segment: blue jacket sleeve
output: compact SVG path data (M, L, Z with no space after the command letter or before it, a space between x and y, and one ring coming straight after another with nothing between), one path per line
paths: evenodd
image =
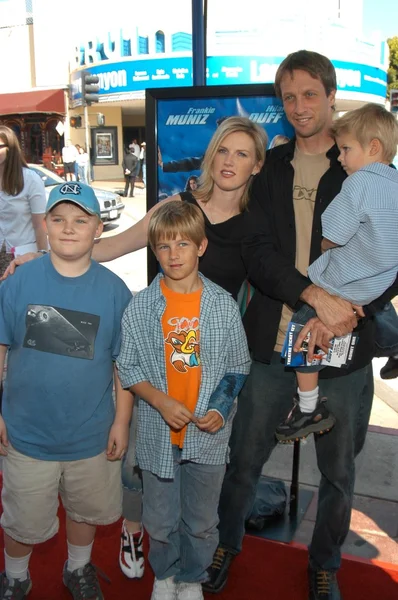
M237 397L245 382L247 375L226 373L211 396L209 402L208 411L213 410L217 411L222 417L225 425L233 405L235 398Z

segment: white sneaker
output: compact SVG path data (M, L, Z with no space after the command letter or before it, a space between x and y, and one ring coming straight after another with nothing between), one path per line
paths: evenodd
M143 577L144 572L143 536L143 527L140 532L131 535L126 528L125 521L124 519L122 526L120 551L119 556L119 562L122 572L130 579Z
M203 600L204 598L202 589L202 585L199 583L186 583L182 582L177 585L177 600Z
M151 600L177 600L177 586L174 581L174 577L170 577L163 580L159 580L155 578L154 583Z

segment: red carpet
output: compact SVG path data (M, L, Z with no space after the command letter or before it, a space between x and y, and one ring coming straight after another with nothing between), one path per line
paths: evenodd
M302 600L308 600L306 575L307 553L304 547L273 542L254 537L246 536L243 551L235 561L226 587L221 594L206 596L207 600ZM101 586L106 600L149 600L151 593L153 577L149 566L142 580L131 581L124 577L120 571L118 565L120 522L111 526L99 528L93 550L93 562L111 578L111 584L101 580ZM344 600L398 600L398 568L391 565L376 565L346 558L339 575L339 579ZM66 549L63 510L61 516L61 528L59 534L51 540L35 547L30 566L33 588L28 600L70 600L71 596L62 584L61 575L64 562L66 558Z

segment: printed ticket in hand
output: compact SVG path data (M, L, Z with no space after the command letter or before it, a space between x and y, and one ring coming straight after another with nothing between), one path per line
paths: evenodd
M309 362L307 358L308 350L308 345L311 333L308 334L302 343L299 351L295 352L293 348L300 332L304 326L290 321L282 350L282 356L285 360L285 365L295 367L319 365L338 367L336 368L346 367L351 363L354 353L357 340L357 334L351 333L341 337L333 338L330 343L331 347L327 353L316 346L313 360Z

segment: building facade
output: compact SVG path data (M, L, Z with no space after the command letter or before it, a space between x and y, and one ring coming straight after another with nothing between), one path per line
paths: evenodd
M57 16L57 7L48 0L31 0L20 5L30 5L33 31L25 34L24 47L29 53L31 68L25 76L38 86L45 84L67 90L64 111L56 112L35 124L34 132L46 131L43 141L51 145L59 143L47 130L63 120L64 135L84 146L88 140L91 147L108 139L110 151L101 158L97 150L93 156L95 180L122 178L121 164L124 150L135 137L139 143L145 140L145 89L150 88L192 86L192 28L191 3L186 0L170 0L166 3L150 0L130 7L127 13L125 0L114 0L108 9L90 1L69 0L67 15ZM386 39L364 39L362 33L362 0L308 0L303 7L292 0L285 0L283 7L265 2L263 7L253 0L246 0L244 8L238 0L230 0L228 15L223 0L212 0L208 6L207 43L207 86L273 82L278 65L288 53L304 48L320 52L331 59L337 71L337 111L346 111L368 101L385 104L389 55ZM82 105L82 79L85 73L99 76L100 88L98 102L90 106L86 115ZM69 128L70 116L82 116L82 128ZM47 24L58 20L58 25L50 31ZM11 116L3 114L0 94L0 119ZM31 126L28 117L23 119L24 127ZM18 117L15 112L12 123L16 126ZM47 41L43 48L41 33ZM3 91L20 93L21 89Z

